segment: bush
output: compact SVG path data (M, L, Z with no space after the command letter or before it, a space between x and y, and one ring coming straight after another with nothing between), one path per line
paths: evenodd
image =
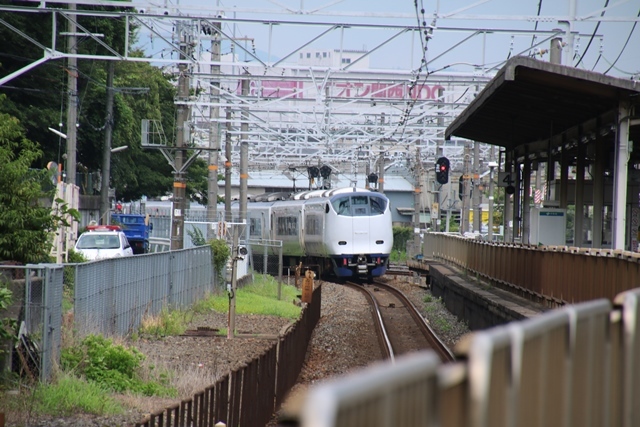
M82 341L81 345L69 348L63 350L61 359L63 370L68 371L74 371L83 376L89 381L97 384L106 389L118 392L131 391L149 396L154 395L174 395L174 391L152 381L145 382L139 378L138 371L145 356L134 348L126 348L121 345L116 345L109 339L95 335L89 335Z
M4 357L6 352L5 348L11 348L9 344L13 343L15 339L15 334L17 321L15 319L11 319L4 316L3 313L11 305L13 298L12 292L6 286L6 284L0 283L0 371L4 363Z
M217 274L218 279L223 279L227 261L231 253L231 250L227 244L225 240L219 239L212 239L209 243L211 249L212 257L212 261Z
M393 238L394 236L393 250L401 252L406 252L406 245L407 241L413 238L413 230L411 227L401 226L393 226Z

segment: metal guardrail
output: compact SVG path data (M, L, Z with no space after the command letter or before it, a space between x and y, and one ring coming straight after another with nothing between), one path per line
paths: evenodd
M384 363L310 389L302 412L301 421L303 427L382 426L468 427L611 426L632 427L640 424L640 288L615 296L614 304L604 298L548 312L537 317L475 333L469 337L463 352L466 361L443 365L431 351L396 359L395 365Z
M425 233L424 257L455 265L469 273L477 275L495 284L504 286L522 294L534 294L543 299L553 300L557 304L582 302L602 298L612 300L620 293L640 286L640 253L606 249L583 248L562 246L538 246L513 243L498 243L466 238L460 236L441 233Z

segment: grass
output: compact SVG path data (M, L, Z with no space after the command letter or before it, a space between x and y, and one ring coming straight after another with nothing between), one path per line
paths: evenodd
M73 374L63 372L50 384L39 384L32 388L18 383L17 388L20 393L14 394L0 392L0 412L5 412L10 419L27 422L30 416L43 415L58 417L83 414L106 415L113 415L122 414L125 410L121 404L111 397L111 393L97 384L81 378Z
M251 284L236 290L236 314L268 315L281 317L289 319L295 319L299 317L300 313L300 307L292 303L297 297L299 290L293 286L283 284L279 285L276 280L270 276L264 275L256 275L255 281ZM205 312L209 310L214 310L218 312L227 313L229 309L229 302L228 293L211 295L210 297L200 301L193 309L197 312ZM277 299L278 291L278 285L281 289L281 296L279 300Z
M127 387L133 398L139 395L172 396L183 390L189 390L196 384L205 386L215 382L214 372L186 366L182 372L169 371L163 367L152 365L137 355L135 348L127 348L98 336L79 341L72 331L64 331L72 327L73 321L69 320L64 324L63 332L65 336L63 352L65 370L61 370L52 383L29 386L17 383L14 387L21 391L16 395L3 393L0 387L0 412L17 415L27 423L30 415L65 416L83 414L108 415L120 414L125 410L121 403L112 397L112 390L121 388L119 384L138 385L132 388ZM270 276L257 274L253 283L236 291L236 313L241 314L267 315L295 319L299 317L301 308L293 303L300 291L293 286L280 284ZM158 337L183 334L195 314L213 310L227 314L229 307L228 293L212 294L201 300L189 310L163 310L159 315L145 318L140 329L136 334ZM115 371L113 364L128 373L127 378ZM101 381L90 381L87 377L95 377ZM278 287L281 295L278 300Z
M403 263L407 261L407 256L406 251L400 251L396 249L393 249L390 255L390 261L394 263Z
M292 303L297 297L299 290L293 286L280 284L271 276L256 274L253 283L236 290L236 314L249 314L275 316L290 319L297 319L300 314L300 307ZM160 338L166 336L180 335L184 333L195 314L202 314L212 310L221 313L229 313L229 299L227 291L222 293L212 294L200 300L188 310L171 310L165 309L158 315L145 317L142 321L139 331L133 334L132 339L136 339L140 336ZM278 299L278 287L280 287L280 299ZM220 331L220 335L226 335L226 332Z
M93 382L88 382L71 374L62 374L60 378L53 384L48 384L42 385L37 388L34 396L36 401L39 412L54 415L66 416L81 413L101 415L110 415L119 414L124 411L120 404L110 397L110 392L104 388Z
M193 318L193 311L189 310L171 310L164 308L158 316L147 316L142 320L139 333L145 335L149 335L157 337L180 335L185 332L189 323Z

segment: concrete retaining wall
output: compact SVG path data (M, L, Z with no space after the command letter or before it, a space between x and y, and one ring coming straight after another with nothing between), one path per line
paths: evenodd
M451 267L440 264L430 263L429 268L431 290L434 296L441 298L448 310L468 325L471 330L478 330L488 328L515 320L519 320L537 315L547 310L545 307L484 283L476 281L472 278L467 278L459 271Z

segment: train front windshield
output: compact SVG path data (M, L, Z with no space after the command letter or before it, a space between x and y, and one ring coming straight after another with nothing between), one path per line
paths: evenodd
M346 195L333 199L331 203L338 215L349 216L365 216L380 215L384 213L388 202L383 197L369 195Z

